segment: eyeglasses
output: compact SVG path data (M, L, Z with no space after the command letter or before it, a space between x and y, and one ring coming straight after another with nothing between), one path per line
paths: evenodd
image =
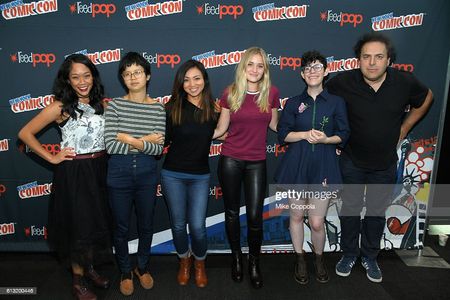
M123 73L122 76L125 80L129 80L130 79L134 76L134 78L138 79L146 72L143 70L135 70L137 71Z
M318 72L322 70L324 68L323 64L316 64L314 65L302 67L302 71L305 73L309 73L314 70L314 72Z

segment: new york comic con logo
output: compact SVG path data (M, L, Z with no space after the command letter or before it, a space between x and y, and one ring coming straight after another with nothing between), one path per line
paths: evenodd
M331 10L326 10L328 11L322 12L320 14L321 21L332 22L337 22L342 27L346 24L350 24L354 27L362 23L364 18L362 14L352 13L343 12L335 13Z
M113 14L116 12L116 7L114 4L110 3L94 3L84 4L79 1L77 2L69 5L70 12L73 14L75 13L78 14L89 14L94 18L98 15L104 15L108 18Z
M90 52L89 53L87 49L85 49L72 53L71 54L82 54L86 56L96 65L109 63L116 62L120 61L121 57L121 53L122 49L118 48L115 49L110 49L102 50L94 52ZM65 56L66 57L70 54Z
M48 0L36 1L28 3L24 3L23 0L16 0L4 4L0 4L0 8L3 18L7 20L32 16L50 13L58 11L58 4L57 0Z
M244 7L241 5L230 5L218 4L215 6L210 4L210 3L206 3L200 6L196 6L197 13L200 15L214 15L218 16L221 21L225 16L229 16L231 17L235 20L244 13Z
M241 50L233 51L226 53L216 54L214 50L203 53L194 56L191 58L200 62L204 65L206 69L213 68L222 67L230 65L234 65L239 63L243 54L246 50Z
M424 13L404 15L396 17L394 16L393 12L371 18L372 24L372 28L374 31L378 31L398 29L412 27L417 26L421 26L423 23Z
M22 51L18 51L18 52L10 55L10 58L11 62L15 63L24 64L32 64L33 68L40 64L45 65L49 67L56 61L56 57L54 53L37 53L29 52L31 53L26 53Z
M268 3L263 5L257 6L252 8L253 18L256 22L273 21L294 19L305 18L307 15L308 5L297 5L276 7L274 3Z
M31 94L28 94L15 98L9 100L9 102L11 109L14 113L20 113L35 110L42 109L50 105L54 100L54 95L51 94L49 95L35 97L35 98L31 97Z
M152 4L148 4L148 0L129 5L124 7L126 14L127 18L131 21L155 17L164 16L174 14L182 13L183 9L183 0L171 1L160 2Z
M9 150L9 139L5 139L7 138L0 140L0 152L4 152ZM1 194L1 190L0 192Z
M356 69L360 68L360 64L358 59L354 57L349 58L335 59L334 56L330 56L332 57L327 57L327 70L331 73Z
M0 224L0 236L4 235L8 235L16 233L15 232L15 223L4 223Z
M181 58L179 54L159 54L161 53L150 54L147 52L143 52L142 55L150 64L156 64L156 67L159 68L163 65L170 65L172 69L181 62Z
M18 186L17 187L18 194L21 199L25 199L43 196L46 195L50 195L51 191L52 183L49 183L39 184L35 181L33 182Z

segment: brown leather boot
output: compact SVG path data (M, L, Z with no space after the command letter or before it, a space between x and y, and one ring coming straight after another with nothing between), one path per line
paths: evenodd
M206 286L207 284L207 277L205 269L205 261L203 260L195 260L194 264L195 272L195 279L197 287L201 287L202 288Z
M94 286L101 288L106 289L109 287L110 283L109 279L103 276L99 275L93 267L91 264L85 271L85 276L91 280L93 282Z
M76 298L76 299L81 300L96 300L97 298L95 294L89 289L83 277L83 276L77 274L73 274L73 281L72 292Z
M192 263L192 256L190 256L188 257L180 258L179 263L179 269L177 277L178 283L181 285L187 285L188 282L190 278L190 271Z

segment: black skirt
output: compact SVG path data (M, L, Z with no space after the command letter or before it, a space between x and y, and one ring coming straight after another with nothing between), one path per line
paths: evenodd
M108 204L106 183L107 165L107 154L97 158L81 159L63 162L55 167L51 198L49 204L48 226L49 236L49 242L52 249L56 251L62 262L71 264L76 263L84 267L90 264L101 263L112 260L112 254L111 241L112 237L110 208Z

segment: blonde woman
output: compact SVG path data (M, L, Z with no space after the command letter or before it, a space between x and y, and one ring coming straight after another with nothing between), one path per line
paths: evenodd
M269 67L266 52L262 49L255 46L246 50L235 72L235 80L224 92L220 100L221 112L213 138L221 137L228 129L227 136L222 146L222 151L218 167L218 176L222 189L225 208L225 223L228 240L232 251L232 259L231 274L234 281L241 282L243 278L243 266L240 237L240 230L239 213L240 207L241 185L244 185L249 253L249 275L253 288L262 288L263 282L259 266L259 256L262 240L262 212L266 186L266 140L268 127L275 131L278 119L277 111L279 104L279 93L277 88L271 85Z

